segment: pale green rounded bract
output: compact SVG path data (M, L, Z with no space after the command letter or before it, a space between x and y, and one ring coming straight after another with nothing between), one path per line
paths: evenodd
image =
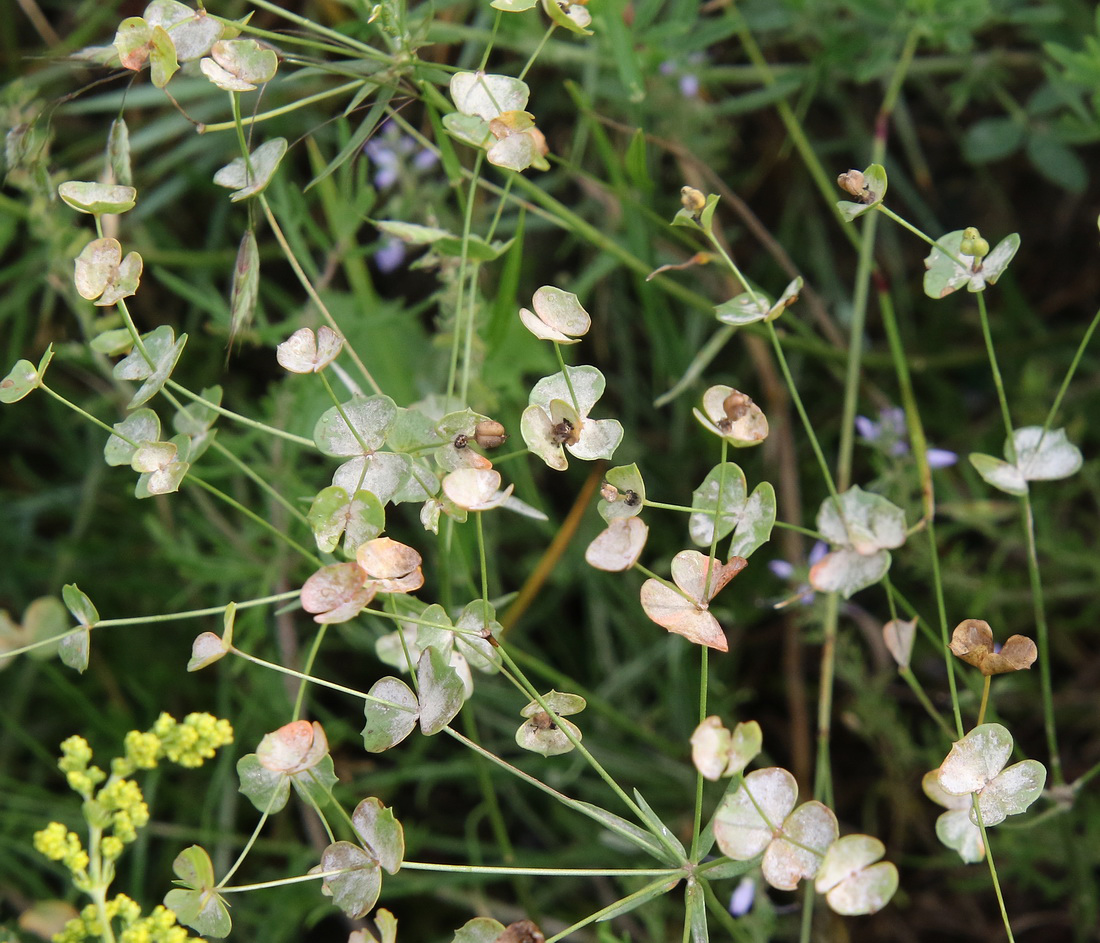
M236 39L214 41L208 58L200 60L200 69L207 78L221 89L232 92L242 92L254 90L259 85L267 82L274 77L279 62L275 51L253 39Z
M333 902L352 920L365 916L374 906L380 893L382 881L378 862L362 848L350 842L338 841L328 846L322 855L318 871L342 871L323 879L323 888L333 898Z
M932 299L941 299L965 286L969 292L983 291L987 286L995 284L1018 250L1020 243L1020 235L1013 233L1006 237L984 258L977 260L960 252L965 230L956 230L941 237L925 260L926 271L923 284L925 294Z
M231 202L237 202L258 194L266 188L278 167L288 148L288 144L285 138L277 137L261 145L249 155L249 160L247 165L243 157L236 158L215 173L213 180L216 185L235 190L230 196Z
M11 404L19 401L41 385L41 377L53 354L50 346L37 369L29 360L19 360L4 379L0 383L0 404Z
M597 507L598 513L609 524L616 520L635 517L643 511L645 499L645 484L636 462L626 466L619 466L608 469L604 477L611 489L605 493L601 492L601 499Z
M371 697L365 701L364 710L366 723L361 732L365 749L372 753L384 752L404 740L416 726L419 714L419 706L416 696L405 682L395 677L387 676L375 681L368 693Z
M954 795L976 795L982 823L988 827L998 824L1009 815L1022 813L1040 796L1046 781L1046 769L1036 760L1024 760L1005 769L1004 765L1011 755L1013 744L1011 734L1001 724L983 724L975 728L955 744L937 772L938 784L944 792ZM971 810L971 821L977 823L977 812Z
M863 171L865 196L866 202L838 201L836 205L844 219L850 222L862 215L881 203L887 190L888 184L887 176L883 166L879 164L871 164Z
M131 186L103 184L92 182L68 181L58 185L58 194L67 205L79 212L95 215L114 214L124 213L136 206L137 190Z
M853 834L837 839L827 850L815 880L815 890L824 894L831 908L837 913L850 916L872 914L882 909L892 898L898 886L898 874L896 866L889 862L879 862L885 852L885 846L876 838L867 835Z
M219 20L202 9L196 10L177 0L154 0L146 8L142 16L149 25L162 27L169 35L175 48L177 58L181 62L191 61L207 54L213 44L226 30Z
M769 435L769 426L764 414L757 405L746 397L747 403L743 406L741 414L735 420L726 415L725 404L731 395L740 392L729 386L720 384L709 387L704 393L702 402L704 410L693 408L694 417L707 429L735 447L750 447L760 445Z
M435 648L429 647L422 652L417 668L420 711L419 723L423 734L430 736L439 732L458 714L465 700L465 688L461 677L448 663L445 655Z
M186 344L187 334L182 334L176 339L172 328L167 325L163 325L141 336L145 351L137 347L114 367L113 374L116 379L143 381L127 405L132 409L145 403L161 389L171 374Z
M368 456L383 446L387 430L397 415L397 407L390 397L383 395L356 397L324 412L315 425L313 436L316 445L324 454L337 457ZM363 487L378 493L364 482Z
M1028 493L1028 481L1060 480L1075 474L1082 466L1083 460L1080 450L1069 441L1064 429L1045 429L1041 426L1028 426L1014 430L1011 441L1006 440L1004 447L1005 461L980 453L972 453L969 457L970 462L986 482L1001 491L1018 496Z
M607 528L596 536L585 551L585 560L593 567L604 571L615 572L624 571L632 567L638 560L648 538L648 526L638 517L614 518Z
M490 121L506 111L525 111L530 94L529 87L521 80L505 75L487 74L483 72L457 72L450 79L450 94L460 114L478 117L485 121Z
M164 898L164 905L174 912L179 922L207 936L222 938L230 933L232 925L226 903L216 889L213 868L209 855L201 846L193 845L181 852L173 863L173 869L182 887L169 891Z
M405 846L403 828L391 809L386 807L379 799L371 797L363 800L356 807L352 815L352 822L356 832L363 844L373 855L383 869L391 874L396 874L400 868L404 855Z

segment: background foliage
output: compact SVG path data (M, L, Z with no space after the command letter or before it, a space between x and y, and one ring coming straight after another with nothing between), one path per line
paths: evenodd
M653 401L674 385L717 329L710 308L735 290L716 265L644 280L657 265L686 261L700 246L669 225L685 183L719 194L722 236L749 277L768 286L802 273L809 290L781 323L800 389L829 454L836 450L855 253L800 158L784 108L828 169L865 166L885 83L914 24L921 40L891 124L887 160L893 205L930 233L976 225L991 239L1019 231L1024 246L991 300L997 346L1018 425L1040 423L1096 303L1100 42L1090 3L1013 0L761 0L740 5L690 0L593 1L594 37L552 36L529 76L553 159L550 172L529 171L513 188L524 212L504 215L500 235L523 237L483 274L473 405L516 432L531 382L557 368L514 317L536 286L555 283L579 294L595 321L584 352L608 377L602 408L628 430L615 464L639 463L654 498L683 504L715 459L690 410L704 382L658 408ZM228 352L228 283L245 216L210 179L238 148L232 132L201 134L153 88L64 57L87 44L108 42L132 3L28 2L0 24L6 73L0 108L7 129L31 121L48 162L8 173L0 200L0 347L8 364L56 345L51 383L109 423L125 414L108 362L85 346L100 314L74 294L70 267L88 229L50 195L59 180L97 176L109 121L125 101L141 198L128 223L147 270L134 312L143 330L165 322L191 336L178 376L192 389L221 383L228 406L306 437L326 403L318 386L283 377L272 347L314 316L266 229L259 316ZM54 661L21 660L0 674L0 926L32 901L61 893L57 875L30 849L29 834L51 816L75 824L80 812L56 772L55 744L77 730L104 752L164 711L207 710L233 719L238 741L198 777L152 774L146 790L156 818L119 878L135 899L159 901L180 847L201 841L221 871L252 824L232 764L286 717L296 689L236 661L193 676L183 673L193 636L221 621L113 629L94 639L92 667L80 678ZM0 412L0 605L13 614L74 580L109 617L176 611L296 588L309 571L268 533L194 490L135 504L130 470L102 464L103 435L42 395ZM576 501L588 502L568 548L506 636L590 697L584 736L616 776L641 787L665 820L689 831L693 774L684 761L695 718L693 653L641 616L637 576L611 577L587 567L580 551L602 526L585 489L600 473L577 463L560 476L519 459L506 466L520 497L548 513L549 523L490 516L491 593L504 598L524 585ZM293 145L268 194L331 309L388 394L403 404L440 389L450 341L452 273L379 263L386 244L369 219L396 219L461 231L461 213L444 165L414 166L415 143L386 187L364 141L397 148L399 138L376 131L370 97L347 115L344 96L294 110L262 127ZM998 938L1000 922L984 868L963 865L936 841L919 776L942 760L945 746L880 647L883 597L870 589L844 606L835 712L836 812L845 825L880 835L902 871L900 896L884 912L848 926L864 939L974 941ZM441 739L416 738L380 757L362 753L359 706L321 691L312 708L328 733L347 803L369 793L398 808L414 859L586 866L622 861L587 825ZM719 602L731 654L712 660L712 704L726 717L759 719L769 757L810 783L819 627L814 605L771 606L797 590L755 564ZM1096 526L1100 468L1089 460L1078 477L1034 491L1066 778L1100 763ZM897 230L882 229L877 258L894 291L925 427L937 447L998 453L1003 437L973 308L965 298L932 303L918 289L926 248ZM1100 805L1087 789L1070 812L998 830L998 861L1019 940L1096 939ZM949 618L985 617L1002 637L1032 631L1023 539L1013 506L962 463L936 475ZM262 110L297 101L371 69L411 129L435 139L417 83L446 84L442 65L476 68L495 21L487 3L439 2L407 10L417 55L386 63L318 61L265 92ZM525 879L512 883L402 872L383 891L406 939L442 939L476 912L569 920L619 895L599 882ZM719 350L704 378L752 390L774 426L764 447L738 457L750 480L775 482L782 519L809 524L825 492L762 337L749 327ZM348 928L310 883L249 896L233 913L241 939L343 940ZM218 433L259 474L307 502L330 474L330 464L240 426ZM271 822L246 870L255 882L308 870L325 842L310 819L287 812ZM297 665L311 624L298 611L241 611L238 640L270 660ZM338 627L314 670L360 687L384 671L372 652L380 628L364 620ZM995 704L1024 755L1044 758L1037 676L1005 678ZM520 706L503 686L483 684L459 721L508 754ZM1087 457L1096 455L1097 357L1089 352L1063 407L1064 424ZM919 515L914 469L861 447L854 475ZM880 325L868 324L861 412L871 417L898 399ZM478 592L469 529L456 534L469 567L425 557L429 597L459 603ZM542 37L537 16L506 16L497 31L490 68L515 75ZM665 940L678 931L678 899L639 909L599 939ZM316 1L281 5L365 41L377 36L362 4ZM281 528L291 524L236 468L204 458L205 478ZM226 101L202 78L179 78L169 88L190 119L224 121ZM796 934L792 895L775 894L744 921L748 940ZM575 757L518 760L557 787L598 800ZM913 602L931 608L925 549L896 554L892 578ZM654 559L685 546L682 518L649 515ZM808 543L779 531L760 555L804 564ZM913 668L946 699L941 655L926 647ZM419 521L403 509L390 512L389 533L417 544ZM260 9L252 25L286 30L282 18ZM475 231L484 231L496 204L474 207ZM249 5L229 0L216 13L240 17ZM746 34L772 67L761 72ZM849 932L837 917L830 940Z

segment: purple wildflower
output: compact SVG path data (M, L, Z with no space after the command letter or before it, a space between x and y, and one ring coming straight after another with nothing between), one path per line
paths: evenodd
M437 155L431 150L419 147L413 138L400 132L396 124L387 120L373 137L364 144L363 150L375 168L373 183L377 190L385 189L397 182L404 167L408 165L418 171L428 169L438 161Z
M399 239L390 235L384 235L380 248L375 251L374 256L375 264L380 272L387 274L397 269L404 261L406 254L405 244Z
M735 888L731 895L728 908L731 915L735 917L742 917L749 913L753 906L756 888L756 882L750 877L745 875Z

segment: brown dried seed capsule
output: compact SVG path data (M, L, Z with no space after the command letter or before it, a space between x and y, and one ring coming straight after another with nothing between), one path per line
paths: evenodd
M487 449L495 449L504 443L508 437L502 424L492 420L484 420L475 427L474 439L480 447Z
M629 507L636 507L641 501L640 497L634 490L627 490L625 493L625 504Z
M463 449L467 447L470 438L464 434L460 433L455 436L453 443L453 447L456 449Z
M752 399L748 396L740 391L734 390L727 396L723 402L723 410L727 419L731 423L736 422L748 414L753 403Z
M529 722L536 730L541 731L557 729L556 725L548 712L540 711L530 717Z
M608 502L615 502L619 497L619 490L613 485L606 481L602 483L600 491L601 497Z
M685 209L694 217L698 217L706 205L706 196L699 190L689 186L684 186L681 190L681 202Z
M841 189L862 202L866 202L865 198L867 195L865 177L863 173L859 170L851 169L845 173L838 175L837 182Z
M576 432L573 424L568 418L564 418L559 422L551 427L551 440L555 445L570 444L575 444L579 437Z
M545 943L545 937L536 924L529 920L521 920L508 925L505 929L496 939L493 943Z

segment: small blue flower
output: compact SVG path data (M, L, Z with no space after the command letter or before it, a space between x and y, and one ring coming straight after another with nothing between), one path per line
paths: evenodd
M735 917L743 917L751 911L754 902L756 887L756 882L750 877L745 874L735 888L731 895L728 907L730 914Z
M700 90L700 80L692 69L706 62L706 55L700 52L689 54L684 60L669 59L661 63L659 67L660 73L667 76L678 75L678 88L682 96L691 99L698 98Z
M854 421L857 432L863 441L881 453L892 458L902 458L910 453L904 410L899 407L891 407L880 410L878 423L864 416L857 416ZM956 453L944 449L930 448L925 452L929 466L936 469L948 467L955 464L959 458Z
M419 148L413 138L402 133L394 122L387 120L373 137L364 144L363 150L375 168L373 183L377 190L386 189L398 181L405 166L409 166L418 171L428 169L438 161L437 155L429 149Z
M381 247L375 251L374 256L375 264L380 272L387 274L397 269L404 262L406 254L405 244L399 239L391 235L384 235L382 241Z

